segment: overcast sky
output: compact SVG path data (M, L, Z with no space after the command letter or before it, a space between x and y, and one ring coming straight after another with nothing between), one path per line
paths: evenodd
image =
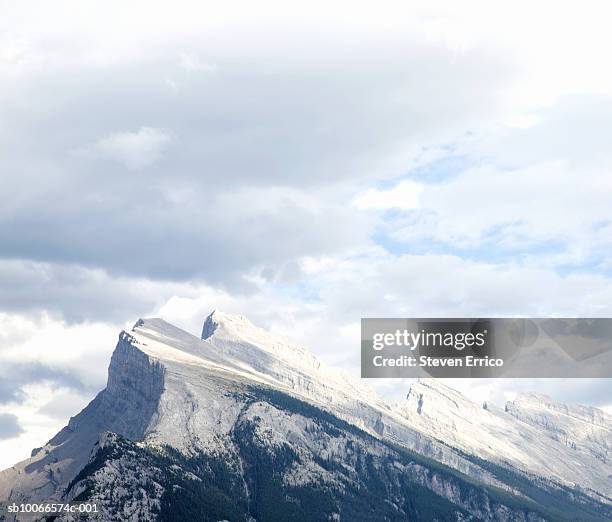
M608 65L612 39L608 2L559 3L419 2L338 2L302 2L299 9L287 2L156 2L0 1L0 352L0 468L12 464L46 441L104 387L108 362L119 332L143 316L161 316L197 333L211 309L242 313L261 326L296 339L331 364L359 373L359 319L363 316L612 316L612 175L612 70ZM496 380L452 383L475 399L503 402L522 389L537 389L561 400L609 407L612 385L609 380ZM406 394L407 381L371 382L391 400Z

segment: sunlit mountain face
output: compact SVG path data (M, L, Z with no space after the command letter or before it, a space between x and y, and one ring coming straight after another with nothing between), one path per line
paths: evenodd
M391 405L358 380L323 364L309 351L256 327L244 317L213 312L205 321L200 338L159 319L139 320L131 331L121 333L110 363L106 388L43 447L32 450L32 457L0 473L0 502L81 501L96 504L97 514L59 515L53 520L228 520L232 521L337 520L393 520L600 521L612 519L612 417L598 409L558 403L544 395L524 394L502 407L475 403L437 380L421 380L411 386L404 401ZM6 514L4 520L32 520L32 516Z

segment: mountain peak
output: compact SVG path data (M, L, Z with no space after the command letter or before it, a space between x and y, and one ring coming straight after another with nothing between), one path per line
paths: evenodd
M219 313L214 309L206 318L204 322L201 337L201 339L205 340L212 336L218 324L216 316Z
M132 331L136 331L139 329L145 330L162 331L169 328L177 328L172 325L166 321L160 318L154 317L149 318L140 318L137 320L132 328Z
M205 340L212 336L215 332L221 326L228 330L238 333L245 330L257 329L258 328L243 315L233 315L217 310L213 310L206 318L203 326L201 338Z

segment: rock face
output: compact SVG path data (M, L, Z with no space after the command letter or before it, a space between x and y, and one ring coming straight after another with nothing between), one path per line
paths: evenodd
M468 400L459 393L434 380L422 380L412 386L406 399L393 406L393 410L401 415L416 429L465 452L489 461L522 469L545 478L551 478L570 486L576 486L604 497L610 497L612 489L610 456L612 445L612 417L601 410L582 406L571 406L555 403L549 397L533 394L519 395L515 401L506 404L505 411L488 404L484 407Z
M130 333L122 332L110 363L107 387L34 456L0 473L0 501L89 500L99 505L98 520L516 520L609 520L612 516L609 454L611 426L609 416L597 409L556 404L548 398L532 395L520 396L504 410L474 404L457 392L432 379L415 383L402 403L391 406L359 381L326 367L311 353L252 325L246 318L215 312L206 319L200 339L159 319L139 320Z
M122 331L109 367L107 387L80 413L70 419L68 424L44 446L36 449L31 458L0 473L0 499L16 501L36 501L61 498L62 489L87 463L93 446L104 431L116 432L137 441L143 438L156 412L164 386L164 366L138 349L134 337Z
M549 396L531 393L525 393L517 396L515 400L507 403L505 409L510 415L523 422L532 426L552 439L574 450L581 460L599 459L607 468L612 468L612 416L596 408L577 405L570 405L555 403Z

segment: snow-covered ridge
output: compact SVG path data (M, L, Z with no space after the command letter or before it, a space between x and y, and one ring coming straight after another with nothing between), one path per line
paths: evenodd
M372 388L348 375L345 371L326 366L312 353L282 337L273 335L256 326L243 316L214 311L205 320L201 339L189 334L158 318L138 320L131 334L141 350L155 358L168 361L179 360L231 372L237 372L244 377L249 377L261 382L289 388L298 393L325 404L340 404L347 401L359 401L386 408L384 401Z
M237 354L245 358L249 358L249 351L256 347L269 353L276 357L285 361L297 369L305 366L311 368L317 369L322 365L317 357L305 349L296 345L287 339L272 335L263 329L256 326L242 315L230 315L215 310L205 320L202 332L202 339L210 341L216 345L233 352L240 350Z
M553 413L570 417L576 420L599 426L612 432L612 416L604 411L594 407L581 405L567 404L555 402L552 398L546 395L532 392L524 392L518 394L516 398L512 401L507 403L507 408L509 411L517 409L528 409L545 411L547 410Z
M521 393L513 401L506 403L505 411L514 418L537 429L551 439L562 444L583 455L594 458L609 466L612 473L612 416L601 410L591 407L579 405L570 405L557 403L545 395L533 393Z
M293 344L286 339L275 336L256 326L243 316L235 316L216 311L205 319L201 340L159 320L145 320L134 328L133 336L145 343L159 339L201 359L202 363L240 372L243 376L280 387L329 409L343 418L379 437L387 437L410 448L422 451L434 441L443 444L433 451L443 462L460 467L466 465L445 452L444 446L454 447L464 452L531 472L544 477L608 493L612 492L609 463L612 445L608 436L609 416L595 408L563 405L536 394L520 395L512 406L506 406L506 411L489 404L485 407L468 399L457 391L434 379L420 379L410 387L406 400L390 406L363 382L326 366L306 350ZM567 418L575 419L573 424L568 424ZM593 423L582 427L590 419ZM154 355L146 345L145 350Z
M544 477L560 477L568 483L602 492L608 495L612 489L612 441L608 415L600 409L556 403L548 397L532 393L519 395L515 401L507 404L504 410L489 404L480 405L469 400L458 392L433 379L422 379L412 385L406 399L394 405L393 410L401 415L415 428L435 438L469 453L491 461L505 463Z

